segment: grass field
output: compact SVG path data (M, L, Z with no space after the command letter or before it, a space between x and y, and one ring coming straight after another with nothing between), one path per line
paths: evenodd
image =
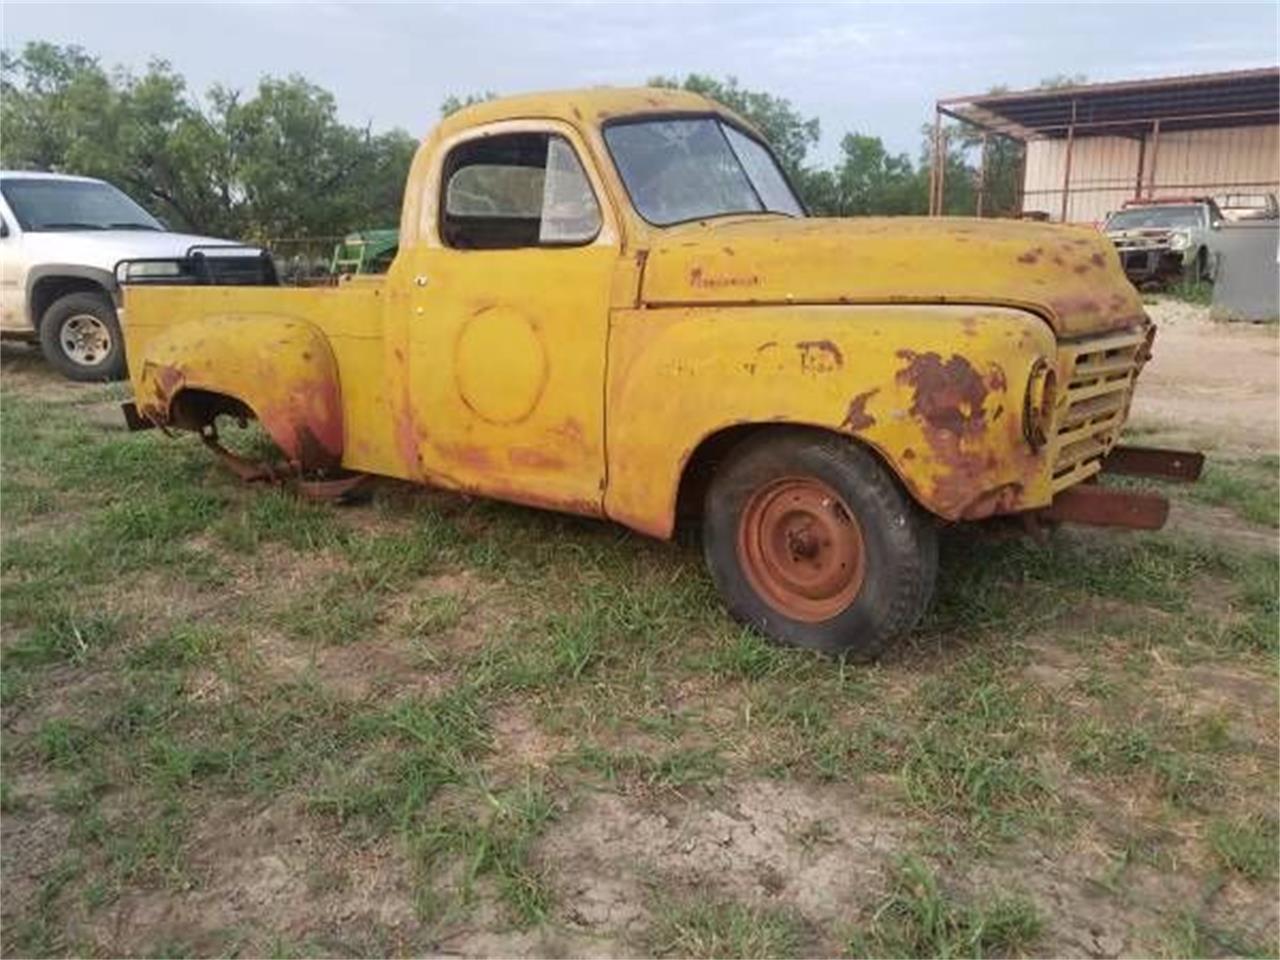
M965 529L945 534L939 599L925 625L878 665L859 667L769 646L725 618L693 548L654 543L608 525L383 483L369 504L335 509L233 481L193 439L126 433L110 424L120 388L57 385L24 356L8 357L0 403L2 694L3 954L322 956L411 953L730 956L889 955L1275 955L1277 951L1277 464L1274 458L1221 457L1199 490L1177 494L1176 511L1221 510L1249 535L1058 533L1047 547Z

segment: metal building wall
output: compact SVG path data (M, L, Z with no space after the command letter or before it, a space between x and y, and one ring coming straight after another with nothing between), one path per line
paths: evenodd
M1164 133L1146 136L1145 150L1138 139L1114 137L1078 137L1073 145L1067 221L1095 224L1136 194L1139 154L1144 158L1143 183L1144 195L1176 196L1242 192L1280 192L1280 126L1270 125ZM1057 221L1061 212L1063 175L1066 158L1066 140L1043 140L1028 141L1023 211L1044 211Z

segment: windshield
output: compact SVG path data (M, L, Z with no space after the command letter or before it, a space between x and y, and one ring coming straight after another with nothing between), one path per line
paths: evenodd
M17 177L0 180L0 191L23 229L29 231L130 229L164 230L160 223L120 190L104 182Z
M1152 228L1191 228L1203 226L1201 207L1188 205L1186 206L1162 206L1124 210L1113 215L1106 225L1106 230L1122 230Z
M604 129L605 141L636 209L648 222L662 226L709 217L747 213L773 213L803 217L804 211L769 151L762 144L719 119L709 117L637 121L610 125Z

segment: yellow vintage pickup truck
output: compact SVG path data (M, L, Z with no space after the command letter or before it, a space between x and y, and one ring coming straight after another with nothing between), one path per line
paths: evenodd
M340 490L362 475L380 475L615 521L662 539L689 523L700 529L709 571L732 613L778 641L869 657L917 622L935 587L938 524L1020 513L1032 527L1045 520L1160 526L1168 506L1161 498L1086 483L1103 469L1188 477L1199 469L1195 456L1116 447L1137 375L1150 354L1153 330L1107 239L1094 231L1013 221L809 218L767 144L747 121L689 92L645 89L568 92L498 100L467 108L440 123L418 150L406 185L398 253L386 277L358 277L330 289L203 285L199 253L169 267L122 262L126 346L135 400L125 411L132 425L194 429L246 477L263 475L218 443L218 418L260 420L295 476L321 490Z

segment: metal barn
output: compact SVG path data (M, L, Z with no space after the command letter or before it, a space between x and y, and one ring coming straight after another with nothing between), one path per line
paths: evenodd
M1127 200L1246 193L1280 193L1280 68L1271 68L942 99L935 104L934 158L945 150L944 117L960 121L983 132L975 214L982 215L984 162L989 137L1006 137L1024 143L1019 213L1064 222L1097 223ZM944 165L934 162L930 199L931 214L942 210L946 187Z

